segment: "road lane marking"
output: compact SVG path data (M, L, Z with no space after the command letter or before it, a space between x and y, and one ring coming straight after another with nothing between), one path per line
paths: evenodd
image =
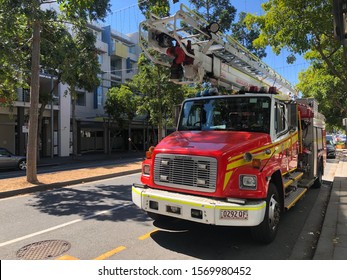
M116 254L126 249L126 247L124 246L120 246L116 248L105 253L101 255L96 258L93 259L95 260L103 260L108 258L115 254Z
M150 235L157 232L158 231L160 230L157 229L153 230L150 232L143 235L137 238L140 240L144 240L150 237Z
M40 231L30 234L14 239L1 243L0 242L0 247L1 247L18 242L26 239L40 235L49 232L68 226L76 223L90 219L100 215L106 214L115 210L117 210L133 205L133 204L134 203L130 202L129 203L106 210L100 211L88 216L65 223Z
M68 255L64 255L62 256L61 256L55 259L56 260L80 260L78 258Z

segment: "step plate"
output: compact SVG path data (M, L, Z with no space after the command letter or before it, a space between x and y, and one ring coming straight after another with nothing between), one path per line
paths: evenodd
M299 188L295 191L291 192L287 198L286 196L284 203L285 201L285 207L286 209L290 209L293 205L294 206L297 201L304 195L307 190L306 188Z
M284 177L283 183L284 181L284 187L286 188L288 187L295 182L297 182L302 177L304 173L302 172L294 172L292 173L291 173L289 177L285 178Z

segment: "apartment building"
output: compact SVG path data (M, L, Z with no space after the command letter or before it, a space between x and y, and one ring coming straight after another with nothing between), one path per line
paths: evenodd
M116 138L112 136L108 125L109 121L104 111L104 106L107 92L109 88L123 83L137 73L137 62L140 51L137 33L126 35L111 29L111 26L101 26L91 23L88 27L93 31L96 37L96 45L99 51L99 61L102 71L100 75L101 85L92 92L88 92L83 89L78 89L76 105L76 117L78 129L77 145L78 153L82 153L94 151L108 153L114 150L123 150L129 149L130 145L127 140L132 135L138 140L136 145L143 142L144 136L144 120L139 119L131 123L130 128L119 132ZM68 92L68 86L60 83L57 87L53 86L56 80L54 76L47 75L43 70L40 75L40 92L49 92L54 88L52 104L47 105L44 112L41 133L41 140L39 144L40 157L69 156L72 152L72 130L71 119L72 113L71 96ZM26 152L28 116L30 104L30 95L27 90L17 89L17 99L11 110L0 105L0 146L4 147L17 154L24 155Z

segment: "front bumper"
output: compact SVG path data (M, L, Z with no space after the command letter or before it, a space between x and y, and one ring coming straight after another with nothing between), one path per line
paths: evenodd
M140 184L134 184L132 187L132 200L138 207L146 211L163 215L196 222L206 224L229 226L255 226L260 224L264 218L266 207L266 201L248 201L245 205L223 201L211 198L200 197L196 196L148 188L147 186Z

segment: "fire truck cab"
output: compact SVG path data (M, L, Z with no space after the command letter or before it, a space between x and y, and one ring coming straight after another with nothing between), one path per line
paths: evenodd
M251 227L254 237L264 242L272 241L277 231L281 213L295 204L311 186L320 186L324 169L325 157L324 136L324 119L318 112L314 112L314 100L283 101L273 94L244 93L239 95L210 96L188 99L183 104L176 132L163 139L155 148L143 163L142 184L133 186L133 200L136 205L148 212L151 217L158 219L168 216L208 224Z

